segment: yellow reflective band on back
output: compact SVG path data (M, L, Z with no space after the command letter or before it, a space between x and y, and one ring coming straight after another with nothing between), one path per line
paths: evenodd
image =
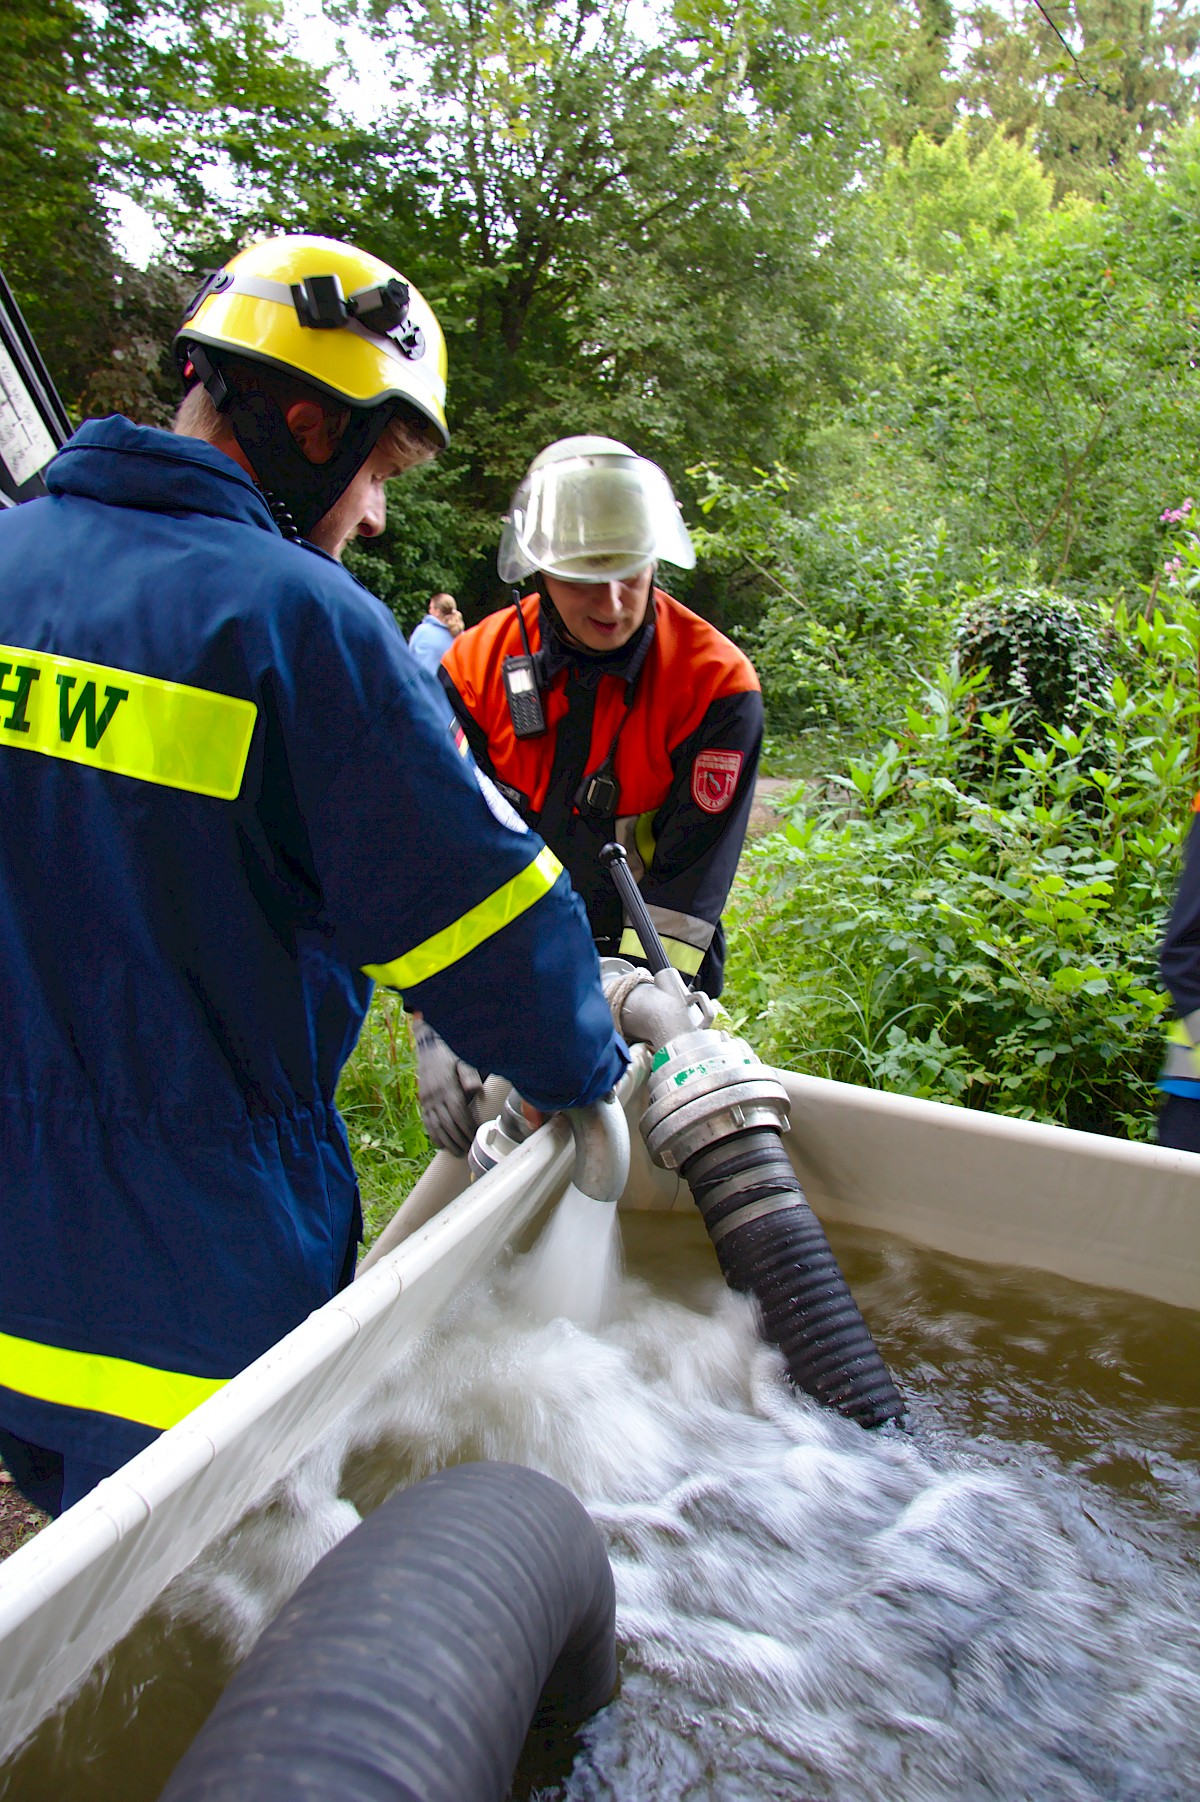
M563 870L560 861L545 847L527 867L467 913L402 956L386 964L362 966L365 974L376 981L402 989L412 987L442 972L529 909L550 890Z
M668 936L659 935L671 965L685 975L693 976L699 971L705 955L704 950ZM622 935L618 950L618 955L644 958L645 954L637 934L631 927L626 927Z
M22 748L152 783L231 801L240 789L258 709L252 702L103 665L0 645L0 746Z
M168 1429L225 1385L226 1379L199 1378L99 1354L82 1353L0 1333L0 1384L16 1392L44 1402L112 1415L158 1429Z

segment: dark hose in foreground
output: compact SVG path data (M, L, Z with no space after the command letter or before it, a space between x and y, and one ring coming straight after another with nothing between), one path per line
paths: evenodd
M450 1802L503 1802L530 1727L567 1730L609 1701L616 1685L615 1600L609 1560L594 1524L571 1492L538 1472L505 1463L454 1466L391 1498L320 1562L259 1641L163 1791L161 1802Z
M729 1287L753 1294L760 1308L765 1336L782 1350L792 1382L822 1404L869 1428L904 1419L904 1403L841 1272L822 1227L805 1198L777 1130L758 1128L737 1133L688 1158L682 1171L702 1215Z

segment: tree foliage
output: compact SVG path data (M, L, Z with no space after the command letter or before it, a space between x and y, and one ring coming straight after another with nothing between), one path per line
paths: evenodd
M1190 118L1200 94L1195 56L1200 37L1200 10L1189 0L1069 0L1039 8L1027 0L1011 0L1008 7L984 3L969 14L971 33L963 91L967 109L1032 142L1059 189L1096 197L1111 194L1114 178L1158 160L1170 131Z
M217 216L210 177L219 169L238 197L226 214L243 212L249 191L279 184L295 157L295 146L326 118L326 101L320 74L284 48L279 0L112 0L92 7L69 0L11 0L0 39L0 260L70 406L92 412L117 403L147 418L163 418L170 389L160 351L180 312L188 280L168 267L149 276L126 265L114 248L108 199L117 191L152 200L165 218L179 222L203 209L209 228Z
M821 1074L989 1109L1142 1138L1149 1132L1165 1002L1157 981L1156 958L1194 776L1195 669L1200 623L1194 604L1179 594L1169 614L1106 610L1097 621L1129 676L1117 676L1077 729L1047 717L1031 746L1007 708L995 714L977 704L986 676L945 666L898 710L893 734L796 811L785 833L762 842L751 855L733 934L727 1004L770 1061Z

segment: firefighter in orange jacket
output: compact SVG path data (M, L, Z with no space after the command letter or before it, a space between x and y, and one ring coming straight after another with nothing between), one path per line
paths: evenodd
M668 954L679 971L715 998L722 986L725 946L721 917L745 835L762 741L762 697L753 665L726 637L654 584L659 559L690 569L696 558L667 477L657 466L607 437L573 437L554 443L536 457L513 497L497 557L501 579L515 584L536 573L537 588L458 637L438 671L475 758L526 822L550 844L583 899L599 951L640 961L640 946L598 853L609 840L620 841ZM477 1073L440 1054L427 1029L417 1037L422 1109L432 1138L450 1150L466 1147L474 1127L468 1108Z

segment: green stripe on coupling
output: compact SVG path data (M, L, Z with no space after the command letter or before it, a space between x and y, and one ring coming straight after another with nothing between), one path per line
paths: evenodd
M158 1429L168 1429L225 1385L226 1379L201 1378L99 1354L82 1353L0 1333L0 1383L13 1391L44 1402L112 1415Z
M386 964L363 966L364 973L375 981L402 989L412 987L444 971L529 909L551 889L562 871L562 864L546 846L526 868L460 918L398 958Z
M663 947L672 966L685 975L695 975L702 965L705 953L702 949L670 937L660 935ZM645 954L639 937L633 928L626 927L622 935L618 950L618 955L644 958Z
M252 702L103 665L0 645L0 744L90 766L135 779L230 801L239 794L257 713Z

